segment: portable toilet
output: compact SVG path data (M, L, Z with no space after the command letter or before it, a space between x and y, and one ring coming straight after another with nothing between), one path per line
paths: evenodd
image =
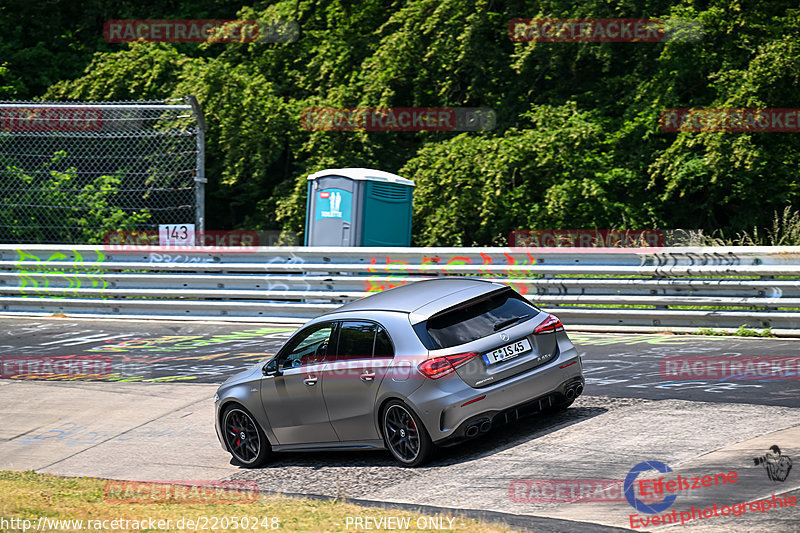
M308 176L308 191L306 213L305 245L312 246L410 246L413 192L414 182L384 171L361 168L325 169Z

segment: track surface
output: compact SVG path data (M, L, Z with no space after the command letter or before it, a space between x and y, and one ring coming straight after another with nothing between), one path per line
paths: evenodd
M220 383L235 372L274 354L294 329L287 327L271 327L256 325L209 325L186 323L0 319L0 354L6 362L3 367L3 377L32 377L29 372L37 367L26 366L28 359L54 362L66 358L94 359L104 363L102 372L89 381L134 381ZM800 407L800 382L797 378L786 380L665 379L660 368L662 358L710 356L729 358L800 356L800 341L794 340L676 335L601 334L575 332L569 334L582 356L587 381L586 394L620 398L675 399L711 402L725 402ZM42 379L71 380L69 375L42 375Z
M242 470L220 449L211 425L215 386L238 370L268 357L280 347L293 329L260 325L4 318L0 320L0 353L3 375L0 386L0 469L31 469L65 475L88 475L118 479L187 480L232 478L255 480L262 490L350 498L410 506L428 506L505 514L507 522L541 531L603 531L605 526L628 528L632 508L624 498L608 501L587 497L559 503L518 498L517 481L623 480L636 463L658 459L680 474L697 476L736 470L742 482L724 489L682 494L671 509L679 510L749 501L783 493L800 497L800 468L796 466L784 481L772 481L754 460L775 444L796 462L800 456L800 389L798 380L670 380L661 375L663 358L678 356L753 357L800 356L800 341L686 336L570 333L582 356L587 380L586 393L567 412L527 419L496 430L481 438L441 452L426 468L408 469L397 467L384 452L281 454L263 469ZM697 531L799 531L800 507L694 521L679 528ZM65 360L98 370L95 375L51 372L63 367ZM36 365L50 373L31 373Z

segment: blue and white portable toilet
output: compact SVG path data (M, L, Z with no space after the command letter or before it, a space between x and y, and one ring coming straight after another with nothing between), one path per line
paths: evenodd
M394 174L378 170L360 168L325 169L308 176L308 195L306 213L305 245L312 246L410 246L413 193L414 182Z

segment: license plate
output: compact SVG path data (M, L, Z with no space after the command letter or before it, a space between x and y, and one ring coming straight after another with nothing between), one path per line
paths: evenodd
M486 365L490 365L511 359L531 350L531 346L530 341L526 338L497 349L482 356Z

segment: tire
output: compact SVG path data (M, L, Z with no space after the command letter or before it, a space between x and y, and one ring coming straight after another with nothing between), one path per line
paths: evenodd
M427 461L433 452L434 446L426 429L417 415L405 404L398 400L393 400L387 404L382 413L381 420L381 428L386 447L396 460L403 465L409 467L416 467Z
M242 406L235 404L226 408L222 417L222 430L226 448L236 461L246 468L255 468L263 465L272 455L271 445L260 427L252 415Z

